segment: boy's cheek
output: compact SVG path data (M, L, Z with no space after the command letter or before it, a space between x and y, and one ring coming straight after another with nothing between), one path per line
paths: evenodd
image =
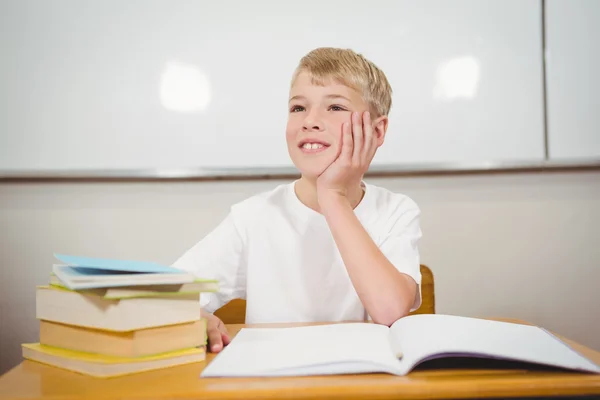
M336 142L334 145L335 145L341 141L343 133L343 123L348 121L344 120L339 120L341 121L336 121L335 125L332 126L330 130L332 137L335 138Z
M339 113L338 116L335 121L335 132L339 133L340 137L341 136L344 122L345 123L351 123L352 121L351 117L351 113L347 112L349 113Z
M294 130L289 127L287 127L286 132L286 140L288 141L292 141L295 139L296 135L296 131Z
M296 137L302 126L301 123L295 122L297 121L289 120L286 126L286 136L288 139L292 139Z

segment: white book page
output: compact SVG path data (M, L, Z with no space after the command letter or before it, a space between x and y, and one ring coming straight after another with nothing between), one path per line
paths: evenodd
M430 357L444 355L467 356L480 356L530 362L585 371L600 372L600 368L571 349L545 330L539 327L479 319L446 315L423 315L408 316L396 322L390 329L396 343L401 349L403 356L400 362L402 366L402 373L406 374L421 361Z
M337 324L288 328L243 328L232 341L202 372L202 377L249 376L259 377L274 376L287 376L379 372L398 373L399 364L393 353L389 340L389 327L368 323L342 323Z

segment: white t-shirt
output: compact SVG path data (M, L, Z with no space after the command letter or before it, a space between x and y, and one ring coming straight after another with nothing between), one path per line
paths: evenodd
M217 227L177 260L173 266L193 273L202 278L218 279L220 286L219 293L202 293L201 304L207 312L213 312L234 298L246 299L246 323L343 321L352 320L365 321L368 316L353 286L324 216L304 205L297 197L292 182L249 198L232 206L228 215ZM383 253L399 271L412 277L419 286L412 310L417 309L421 302L421 289L420 261L417 243L421 236L419 221L420 210L410 198L363 182L365 190L364 198L353 211Z

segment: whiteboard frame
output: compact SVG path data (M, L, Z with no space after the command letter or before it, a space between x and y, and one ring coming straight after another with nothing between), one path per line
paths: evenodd
M0 171L0 183L35 182L51 182L80 181L84 182L103 181L190 181L235 180L294 179L300 176L296 168L233 168L213 169L209 168L187 169L112 170L10 171ZM453 163L379 165L373 165L364 177L403 177L449 175L548 172L600 171L600 159L582 160L554 160L523 162Z

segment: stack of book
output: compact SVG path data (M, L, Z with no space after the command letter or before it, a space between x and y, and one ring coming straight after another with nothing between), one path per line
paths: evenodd
M218 283L213 280L201 280L183 271L153 263L55 255L64 264L54 265L49 285L36 288L36 316L40 324L40 338L38 343L22 344L23 358L96 377L111 377L196 362L204 361L207 341L206 321L201 318L199 297L201 292L212 292L218 290Z

